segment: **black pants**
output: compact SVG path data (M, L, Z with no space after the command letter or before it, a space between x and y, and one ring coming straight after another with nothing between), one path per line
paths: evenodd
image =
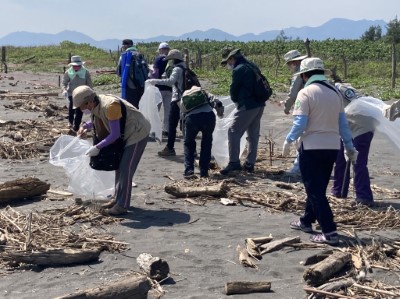
M127 88L126 91L126 100L139 110L139 102L144 92L144 88L137 88L133 89Z
M78 131L81 123L83 114L80 108L74 109L73 108L72 96L70 96L68 97L69 103L69 111L68 118L69 122L72 127L73 130Z
M180 118L180 109L178 105L178 101L172 101L171 104L169 116L169 123L168 136L167 147L170 149L174 149L174 145L176 137L176 131Z
M302 223L308 226L317 221L321 227L322 233L328 233L336 231L336 224L333 218L333 214L326 196L327 187L329 182L335 160L338 154L338 150L320 149L322 150L304 150L303 146L300 147L299 154L300 171L307 195L306 204L304 215L300 218Z

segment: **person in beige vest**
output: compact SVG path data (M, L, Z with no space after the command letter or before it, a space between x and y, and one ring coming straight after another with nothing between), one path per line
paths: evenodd
M115 186L115 196L110 202L103 206L105 215L119 215L127 213L130 206L132 181L134 175L143 153L147 144L147 137L150 132L150 123L137 108L125 100L113 95L97 95L96 92L87 86L80 86L75 89L72 95L74 108L79 108L84 114L91 114L92 121L86 122L78 129L78 136L81 136L85 131L95 128L96 136L100 141L85 153L89 156L95 156L99 154L100 150L116 141L120 136L120 120L122 116L121 104L126 107L126 115L124 137L125 146L119 167L116 171Z

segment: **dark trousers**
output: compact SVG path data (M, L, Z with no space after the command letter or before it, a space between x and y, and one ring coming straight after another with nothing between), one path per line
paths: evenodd
M336 231L336 225L333 219L333 214L326 196L326 192L333 166L339 150L304 150L303 145L302 145L299 152L300 164L300 169L307 196L304 215L300 219L302 223L308 226L317 221L321 227L323 233L328 233Z
M368 132L354 138L353 143L358 152L359 152L356 163L354 166L354 186L357 199L361 199L369 201L373 201L373 195L371 190L369 173L367 165L370 146L374 133L372 132ZM334 196L338 197L347 198L350 180L350 166L347 170L347 174L345 174L346 164L344 153L344 148L342 144L335 163L334 172L334 180L331 192ZM343 188L343 194L341 193Z
M144 92L144 88L137 88L133 89L129 88L126 88L126 100L139 110L139 102Z
M180 118L180 109L178 105L178 101L171 102L169 117L169 123L168 136L167 147L170 149L174 149L174 145L176 138L176 131Z
M73 129L73 130L78 131L79 128L81 123L83 114L80 108L74 109L73 108L72 96L70 96L68 97L69 103L69 109L68 118L69 122Z
M189 170L194 170L194 164L196 147L196 143L195 139L199 132L202 134L200 156L199 163L200 173L207 173L209 169L209 165L211 158L211 153L213 136L213 132L215 128L216 120L214 112L210 111L211 112L204 112L190 115L185 118L184 125L184 129L185 133L184 138L184 143L185 173Z

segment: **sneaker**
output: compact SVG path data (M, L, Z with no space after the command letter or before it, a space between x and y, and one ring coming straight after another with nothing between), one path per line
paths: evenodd
M161 156L176 156L176 153L174 149L170 149L166 146L163 150L158 152L158 155Z
M162 137L168 137L168 132L166 131L162 131Z
M331 232L333 233L325 234L323 233L315 234L310 237L310 241L314 243L326 244L333 245L337 245L339 242L339 237L337 233L335 232Z
M369 200L356 198L354 202L353 201L352 205L361 205L369 207L373 207L375 204L374 200Z
M312 233L313 231L313 230L312 226L308 226L303 224L300 220L297 220L290 223L290 227L291 229L300 230L306 233Z
M248 172L251 173L255 172L254 171L254 164L253 164L246 162L243 165L243 169Z
M209 175L208 170L200 170L200 177L205 178L209 177Z
M116 204L110 208L102 209L101 212L104 216L116 216L123 215L128 213L128 211L126 208L122 207L117 204Z
M185 174L183 175L185 179L192 179L196 178L196 177L193 170L187 170L183 173Z
M241 167L240 162L236 162L236 163L229 162L227 166L224 169L220 170L220 174L224 175L228 175L230 172L234 171L238 171L242 170L242 165Z

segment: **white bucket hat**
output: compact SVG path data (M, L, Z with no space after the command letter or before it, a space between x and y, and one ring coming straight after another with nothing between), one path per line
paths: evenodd
M294 74L294 75L298 75L304 73L316 70L321 70L325 72L324 65L323 61L319 58L313 58L307 58L301 61L300 67L300 71Z
M303 55L302 57L301 53L297 50L292 50L288 52L284 55L285 64L286 64L292 61L297 61L302 60L308 57L306 56L308 55Z
M69 65L74 66L80 66L84 64L86 62L82 62L81 57L79 56L72 56L71 59L71 63L70 61Z
M158 50L163 49L170 49L170 48L167 42L163 42L159 44Z

